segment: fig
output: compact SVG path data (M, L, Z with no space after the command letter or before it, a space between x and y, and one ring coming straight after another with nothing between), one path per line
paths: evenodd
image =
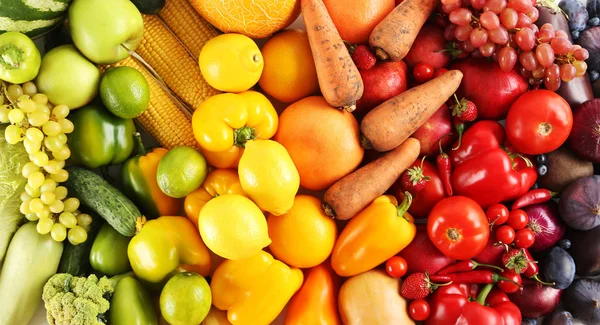
M600 176L595 175L578 179L565 188L561 196L559 203L559 212L560 216L567 225L574 229L581 230L588 230L600 225Z
M567 310L571 312L576 319L583 321L588 324L600 324L600 282L589 279L577 279L564 293L565 296L564 303Z
M570 134L568 140L569 145L577 155L586 160L597 163L600 162L600 99L592 99L584 103L573 112L573 126Z
M600 226L587 231L568 230L567 237L569 239L571 247L569 248L569 252L573 258L576 266L576 274L579 276L595 276L600 275Z
M596 26L588 29L582 32L576 42L578 44L589 51L589 57L586 61L588 71L600 71L600 26Z

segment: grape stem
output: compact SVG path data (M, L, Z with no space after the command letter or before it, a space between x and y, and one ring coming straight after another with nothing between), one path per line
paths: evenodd
M8 88L5 82L4 81L0 81L2 82L2 89L4 96L5 97L6 97L11 104L12 105L14 106L15 102L8 96Z

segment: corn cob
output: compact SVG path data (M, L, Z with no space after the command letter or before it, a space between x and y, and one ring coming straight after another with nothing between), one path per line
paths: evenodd
M191 5L188 0L168 0L163 8L158 14L159 18L167 25L197 61L201 50L205 43L218 35L218 31L202 17L195 10Z
M206 82L202 76L196 59L187 50L176 36L157 16L147 15L144 18L144 36L136 52L161 78L172 91L176 95L185 103L194 110L206 98L219 93Z

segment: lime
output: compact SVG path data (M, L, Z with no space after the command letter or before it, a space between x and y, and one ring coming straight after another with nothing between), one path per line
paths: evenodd
M201 186L207 174L208 167L205 159L202 154L192 147L186 146L180 146L172 149L160 160L157 169L157 181L160 189L167 195L174 198L183 198Z
M162 290L160 296L160 310L162 315L167 322L172 325L195 325L199 324L205 319L209 312L211 307L212 301L211 289L204 277L195 273L187 272L180 273L172 277L166 284Z
M125 67L117 67L109 68L104 74L100 83L100 95L104 105L107 109L115 115L124 119L137 117L147 110L150 100L150 92L148 83L144 76L137 70L133 68L124 66Z

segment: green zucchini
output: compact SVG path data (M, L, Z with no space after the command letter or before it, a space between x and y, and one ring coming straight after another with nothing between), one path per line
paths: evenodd
M102 217L109 224L123 236L130 237L136 235L136 223L138 219L142 217L141 213L134 203L125 196L117 189L97 174L89 170L78 167L70 167L66 169L69 173L69 177L65 184L70 193L77 197L83 205L88 207Z
M92 213L92 223L87 235L87 239L85 242L78 245L72 245L66 240L63 253L57 273L68 273L74 276L80 276L87 275L90 270L89 255L96 236L105 220Z

